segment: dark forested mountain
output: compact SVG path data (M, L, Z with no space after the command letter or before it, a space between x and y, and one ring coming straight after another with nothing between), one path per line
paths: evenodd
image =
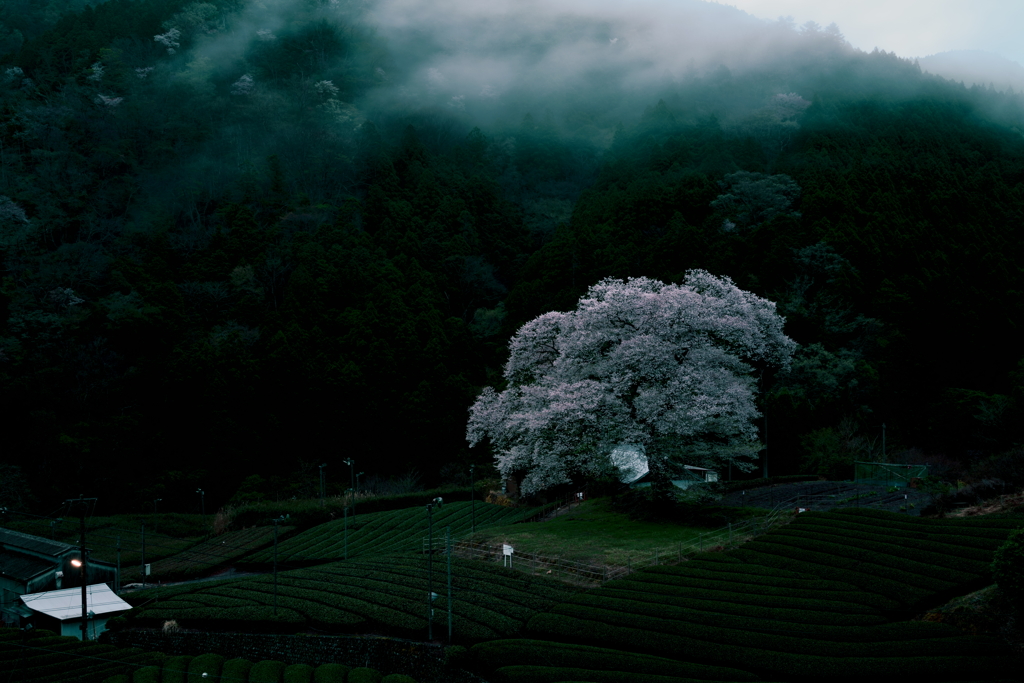
M18 468L41 503L89 490L128 510L159 494L170 505L192 506L197 485L224 503L249 473L282 480L307 465L351 456L365 472L385 477L416 470L427 484L451 478L490 457L465 446L466 411L482 385L498 383L507 339L520 324L547 310L571 308L587 287L607 276L680 280L688 268L702 268L776 301L801 349L790 373L763 376L772 473L796 472L809 451L857 449L858 457L882 457L870 439L887 423L889 456L911 450L970 461L1020 442L1024 352L1016 340L1024 319L1024 102L1019 95L947 82L892 54L853 51L836 28L763 23L729 8L692 1L680 7L748 47L662 56L656 35L648 41L620 16L578 21L567 35L538 20L536 30L492 31L459 53L436 27L398 22L383 3L366 5L328 0L117 0L42 4L8 1L0 6L0 387L4 424L0 463Z

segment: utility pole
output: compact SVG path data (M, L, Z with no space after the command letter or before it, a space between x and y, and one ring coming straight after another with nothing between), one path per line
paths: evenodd
M348 530L348 524L347 519L349 506L345 506L344 509L344 559L347 560L347 552ZM351 488L346 493L354 491Z
M451 529L450 525L446 527L446 539L445 544L447 556L448 590L447 596L448 618L448 636L449 646L452 642L453 618L452 589L452 571L451 562L452 558L451 535Z
M355 500L355 491L356 485L355 485L354 462L351 458L344 459L342 462L346 464L350 467L350 489L349 489L352 493L352 500L353 514L355 514L354 508Z
M81 496L77 499L70 499L66 501L70 513L76 507L80 518L80 547L79 566L81 573L81 596L82 616L81 629L83 642L88 641L88 619L87 584L88 580L87 571L86 526L86 515L94 506L97 500L96 498L85 498Z
M145 526L144 522L141 526L141 564L143 588L146 588L146 578L145 547Z
M118 594L120 593L120 573L121 551L120 537L118 534L117 539L117 568L115 578L115 593Z
M475 469L472 464L470 468L471 476L471 496L472 506L471 504L472 512L472 533L476 534L475 533Z
M278 532L278 524L290 518L290 515L284 515L280 517L273 519L274 527L274 614L277 615L277 594L278 590L277 571L277 554Z
M432 513L435 507L440 508L443 503L441 496L433 499L430 503L426 505L426 509L428 516L428 545L427 549L428 565L427 617L428 623L428 641L432 641L432 618L433 610L432 606L434 595L432 588L432 557L433 553L432 542Z
M197 487L196 493L200 494L201 500L201 513L204 518L205 516L205 493L203 489Z

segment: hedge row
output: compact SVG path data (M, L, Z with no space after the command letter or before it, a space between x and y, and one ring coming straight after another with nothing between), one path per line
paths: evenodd
M163 591L128 598L145 603L128 616L155 625L166 619L177 619L182 626L203 628L290 632L305 626L336 632L364 631L373 628L401 636L420 636L426 628L427 555L415 557L397 556L281 572L277 582L278 616L273 618L274 584L272 577L262 576L212 584L192 584L189 592L174 590L170 600L162 600ZM531 576L472 560L453 560L453 587L457 596L452 605L452 626L456 639L468 642L518 635L529 617L576 592L555 580ZM434 625L447 629L446 564L438 561L434 569L434 591L441 595L434 603Z
M778 533L768 534L759 539L760 543L780 545L800 551L804 551L827 555L832 558L833 565L840 564L869 564L885 567L884 575L907 584L935 592L947 590L959 583L975 580L977 575L937 566L923 562L864 548L813 538L802 537L784 531Z
M644 572L648 574L687 577L703 577L735 581L747 584L752 584L791 588L807 588L830 591L857 591L854 586L840 582L826 580L815 577L758 565L716 565L698 560L694 560L678 565L645 567Z
M741 616L813 625L852 626L869 626L887 623L887 619L878 612L865 612L861 613L841 611L846 605L826 602L812 603L795 603L803 606L766 606L749 602L736 602L720 600L677 597L640 591L633 591L604 587L597 595L619 599L702 611L702 612Z
M524 639L509 639L477 644L469 651L477 664L489 668L498 668L516 665L540 665L563 668L622 671L629 671L637 674L682 677L708 680L751 681L758 679L752 673L738 669L685 662L667 658L591 646Z
M216 567L254 552L272 544L274 537L274 526L265 526L228 532L192 546L176 554L152 563L152 576L165 580L197 577L207 573ZM292 531L295 527L282 525L277 531L282 536Z
M731 614L666 604L662 602L634 600L617 597L601 592L578 596L570 603L565 603L554 608L556 613L568 613L566 605L615 610L621 614L637 615L639 624L649 617L684 623L688 626L699 627L708 626L771 634L809 636L815 640L843 642L873 642L956 636L961 632L952 626L930 622L885 623L871 625L827 624L799 619L805 615L810 616L815 613L807 611L782 614L780 609L768 614Z
M780 628L773 633L683 621L668 615L661 617L651 614L635 614L602 607L566 603L558 606L551 614L572 620L601 621L606 624L689 638L719 645L732 645L795 654L831 657L869 657L932 656L954 654L978 654L997 655L1005 652L1005 646L1001 641L978 636L956 637L945 629L936 630L936 637L922 637L905 640L864 641L822 640L817 637L819 628Z
M945 527L961 527L1014 530L1021 527L1024 523L1021 519L998 518L989 517L929 519L914 518L907 515L880 510L864 508L855 509L851 508L843 510L842 515L853 517L870 518L884 522L886 526L898 526L902 524L911 524L926 527L940 528Z
M911 605L931 596L934 592L896 580L885 578L888 569L881 565L850 560L846 558L836 558L825 553L814 553L775 543L752 541L740 548L730 552L738 558L752 563L783 568L796 568L828 579L846 582L857 586L866 592L875 593L899 605Z
M691 678L634 673L626 671L585 669L530 665L513 665L496 669L491 676L493 683L562 683L568 680L590 683L700 683Z
M719 482L715 488L719 493L728 494L738 491L755 489L778 484L786 484L810 481L818 481L820 477L813 475L786 475L778 477L761 478L739 481L723 482Z
M167 657L161 653L146 652L132 648L118 648L93 642L82 642L72 637L59 637L44 629L26 634L14 629L0 629L0 671L12 680L29 683L61 683L71 680L101 680L112 675L128 672L138 667L159 662Z
M261 526L271 524L273 519L288 513L291 522L306 528L332 521L343 514L344 506L343 499L330 497L323 505L319 499L290 500L247 504L231 511L232 527ZM357 512L365 514L413 508L424 506L439 496L449 503L471 500L471 487L451 487L357 500ZM478 481L476 497L480 505L487 486Z
M815 529L805 525L789 525L776 531L775 536L793 536L820 540L863 549L873 553L898 557L902 559L919 562L940 572L944 569L976 576L987 574L993 553L987 551L946 544L935 544L925 541L911 542L912 539L894 539L883 534L874 534L852 533L848 531Z
M716 590L741 593L754 593L765 596L801 597L812 600L825 600L845 602L857 602L857 598L864 594L851 587L845 587L841 590L822 588L816 585L814 580L807 580L805 589L800 588L799 582L788 585L777 586L770 583L751 583L744 577L731 577L712 576L710 572L670 574L644 571L630 576L631 580L653 584L654 591L661 585L683 588L690 587L699 589ZM836 582L829 582L834 586Z
M703 588L692 586L675 585L665 582L650 581L644 572L636 572L627 578L608 583L602 589L630 590L674 598L705 599L767 607L801 609L826 609L837 612L877 614L879 610L890 609L894 606L892 602L863 591L856 594L837 592L832 599L815 599L803 597L797 589L781 594L760 593L756 591L750 591Z
M349 557L375 553L398 552L421 549L424 537L428 536L428 519L423 509L418 507L394 511L359 515L322 524L299 534L278 544L278 559L282 562L329 560L341 559L345 553L345 527L348 526L347 552ZM472 504L467 502L446 505L433 513L433 525L436 540L443 538L445 526L451 526L452 534L456 536L469 532L473 522ZM476 527L514 523L535 514L540 508L517 509L482 503L476 503ZM273 551L269 549L254 554L248 558L248 562L268 564L273 561Z
M933 549L943 552L948 551L981 560L987 552L990 558L992 551L1005 541L1000 538L977 537L966 530L963 534L947 533L938 534L922 530L914 531L885 528L881 529L876 525L830 518L810 517L803 515L793 521L789 527L835 533L872 540L879 536L912 547L923 549Z
M937 553L945 557L952 555L986 564L990 561L992 552L1001 542L997 539L985 539L975 538L970 528L957 535L950 533L929 533L923 529L918 531L909 531L886 526L871 529L867 524L861 524L859 528L852 528L852 523L812 517L806 520L799 518L784 528L812 531L840 537L846 540L856 540L886 543L903 548L912 548L919 551Z
M963 656L917 656L907 648L894 657L848 656L824 656L765 650L742 645L728 644L646 629L615 625L602 620L574 618L544 612L532 618L528 625L528 632L539 637L631 650L659 655L670 655L691 661L740 667L765 676L812 681L832 680L859 681L872 679L887 680L904 680L911 674L915 680L983 679L1015 676L1016 658L1001 655Z
M402 674L390 674L385 676L375 669L364 667L353 668L335 663L324 664L316 667L301 663L289 665L275 660L266 660L255 663L242 659L226 660L218 655L205 654L196 657L182 656L167 658L161 665L137 668L131 676L121 674L102 679L105 683L199 683L204 680L218 680L237 683L416 683L414 678ZM210 675L208 679L203 678L204 673Z

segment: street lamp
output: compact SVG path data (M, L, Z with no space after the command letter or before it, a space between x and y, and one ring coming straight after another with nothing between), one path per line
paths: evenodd
M200 494L201 500L201 513L205 518L205 493L203 489L197 487L196 493Z
M321 507L324 507L325 503L324 499L325 497L325 480L324 469L328 464L324 463L319 466L320 476L320 491Z
M274 524L274 609L275 617L277 614L277 592L278 588L277 577L277 553L278 531L278 524L288 519L291 516L286 514L272 520Z
M342 462L350 467L350 490L354 491L355 489L354 459L348 458L342 461Z
M432 604L437 595L433 593L432 586L432 557L433 553L432 540L432 514L435 507L439 509L443 503L442 497L437 497L425 506L428 516L428 545L427 549L428 557L428 580L427 603L428 637L428 641L432 640L432 615L433 611Z
M344 506L344 559L347 560L347 550L348 528L347 520L348 514L348 506ZM354 499L354 492L351 488L346 491L346 493L353 493L353 501Z

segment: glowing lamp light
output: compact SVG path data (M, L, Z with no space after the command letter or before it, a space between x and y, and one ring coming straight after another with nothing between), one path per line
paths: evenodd
M72 559L71 561L71 565L77 568L82 566L82 561L78 559Z

